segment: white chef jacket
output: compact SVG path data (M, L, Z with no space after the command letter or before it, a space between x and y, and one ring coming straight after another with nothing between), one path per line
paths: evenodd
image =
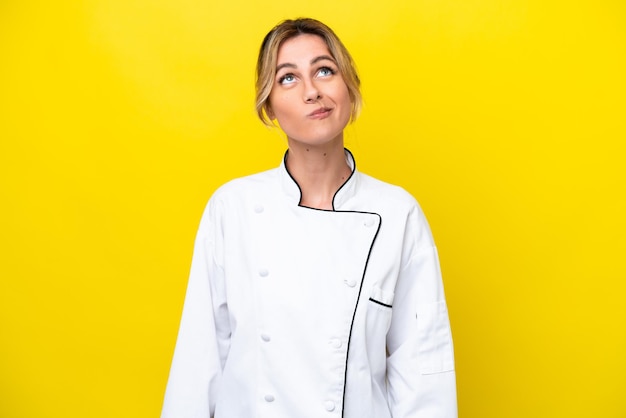
M346 157L353 174L334 195L332 211L300 206L300 188L286 169L285 158L278 168L229 182L217 190L208 203L199 226L181 322L161 418L457 418L453 347L437 252L427 221L415 199L402 189L357 172L352 154L346 150Z

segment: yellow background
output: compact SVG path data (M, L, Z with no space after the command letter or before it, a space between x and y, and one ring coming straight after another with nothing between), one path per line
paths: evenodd
M439 246L455 341L461 418L626 417L626 269L625 265L626 5L622 0L459 0L295 2L156 0L2 1L0 12L0 418L156 417L159 413L182 306L194 235L204 204L215 188L230 178L278 166L286 144L279 131L263 128L253 112L253 70L261 38L278 20L307 14L332 26L352 52L360 70L366 104L361 119L347 130L347 143L362 171L403 186L417 197L428 216Z

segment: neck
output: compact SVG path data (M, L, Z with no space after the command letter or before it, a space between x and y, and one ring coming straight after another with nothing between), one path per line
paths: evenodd
M301 193L300 205L318 209L333 210L333 198L338 189L342 186L351 174L351 170L346 161L342 142L337 145L315 147L298 144L290 144L286 162L288 170L300 187Z

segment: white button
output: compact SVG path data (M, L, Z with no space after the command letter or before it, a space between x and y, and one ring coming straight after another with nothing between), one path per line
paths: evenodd
M269 394L268 394L264 396L264 400L267 402L273 402L275 399L273 395Z
M269 272L267 269L263 268L258 271L260 272L258 272L261 277L265 277L268 276Z
M261 339L266 342L269 342L271 339L269 335L265 334L261 334Z
M349 279L345 280L346 285L350 287L355 287L356 285L356 281L353 279Z
M263 212L264 211L264 207L262 205L259 204L255 205L254 210L254 211L259 214Z
M342 346L342 342L338 339L334 339L330 340L330 343L333 348L337 348L337 349L341 347Z
M335 403L331 401L326 401L324 404L326 410L330 412L332 412L335 408Z

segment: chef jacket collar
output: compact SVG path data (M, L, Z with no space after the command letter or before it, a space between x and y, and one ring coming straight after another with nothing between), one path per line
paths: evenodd
M351 174L343 184L336 192L333 198L333 210L337 210L341 208L344 203L356 193L358 176L356 169L356 164L353 155L349 150L344 148L346 160L347 163L351 169ZM289 172L286 165L286 160L288 152L286 150L280 166L281 181L284 192L289 200L293 200L295 204L300 205L301 197L301 191L299 186L296 181Z

